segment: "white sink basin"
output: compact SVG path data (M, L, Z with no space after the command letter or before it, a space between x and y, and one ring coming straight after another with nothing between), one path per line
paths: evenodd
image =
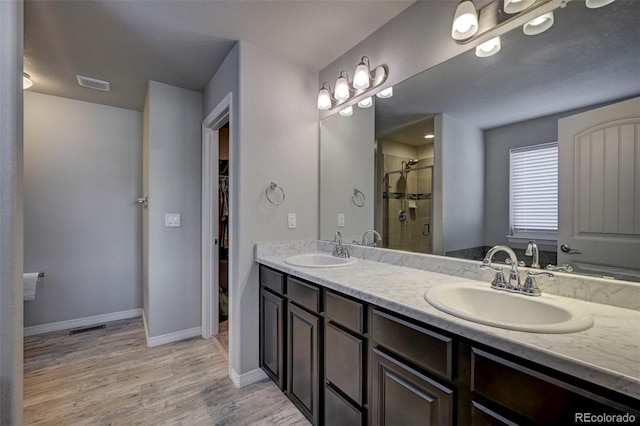
M293 266L319 268L330 268L341 267L351 265L357 263L357 258L352 257L346 258L341 258L325 253L309 253L305 254L296 255L286 258L284 262Z
M470 284L447 284L434 287L426 291L424 297L431 305L440 310L455 316L471 321L491 326L514 330L539 333L571 333L585 330L593 326L593 319L591 315L578 306L569 301L545 294L537 297L511 293L490 288L489 284L485 286Z

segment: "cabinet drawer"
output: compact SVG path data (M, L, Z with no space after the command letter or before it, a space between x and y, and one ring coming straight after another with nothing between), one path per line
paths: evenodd
M260 268L260 285L269 289L281 295L285 294L284 293L284 275L281 273L261 265Z
M576 413L604 413L619 414L631 413L638 417L638 411L628 408L582 389L560 381L528 368L480 350L474 349L472 353L472 367L471 390L476 393L538 424L575 424L576 418Z
M287 277L287 295L289 300L316 313L320 313L320 289L314 285L304 282L292 277Z
M325 404L324 417L326 425L337 426L363 426L363 416L361 411L354 407L347 401L339 395L329 386L325 386Z
M473 400L471 410L472 426L518 426L518 423L513 422L489 409L478 403Z
M405 425L442 426L453 425L454 401L454 395L453 391L427 376L377 349L373 349L371 374L372 380L371 413L371 425Z
M452 361L453 343L452 339L423 328L380 311L372 309L372 337L374 341L415 364L423 368L452 381Z
M325 291L325 310L327 318L343 326L360 334L364 334L364 307L363 303L351 300L330 291Z
M330 324L325 324L325 378L359 405L363 404L363 357L364 347L363 340L341 330Z

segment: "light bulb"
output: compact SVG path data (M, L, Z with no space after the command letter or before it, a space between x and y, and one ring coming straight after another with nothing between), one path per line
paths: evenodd
M607 5L611 3L616 0L586 0L586 7L589 8L599 8Z
M456 10L452 27L452 38L456 40L462 40L467 39L474 35L478 30L478 23L477 12L473 3L471 0L465 0L459 4Z
M377 93L376 96L379 98L389 98L393 96L393 87L389 87Z
M368 108L372 106L373 104L373 102L372 97L367 97L358 102L358 107L363 108Z
M334 95L336 100L343 101L349 99L350 95L350 92L348 83L347 78L343 77L342 73L338 79L337 79L335 87L335 91Z
M511 14L518 13L526 9L533 4L536 0L505 0L504 5L504 12Z
M30 88L33 84L32 80L30 78L29 74L23 72L23 89L27 89Z
M500 51L501 47L500 37L499 36L477 46L475 52L476 56L481 57L486 57L494 55Z
M332 104L331 100L331 96L329 90L323 86L323 87L320 91L318 97L318 109L322 110L326 110L330 109Z
M432 134L427 134L423 137L426 139L433 139L434 137L434 135Z
M368 66L362 60L357 67L354 76L353 85L355 89L367 89L370 85L370 71Z
M553 12L549 12L530 21L523 26L523 30L524 34L529 35L536 35L544 32L549 29L553 25L554 21L554 17Z
M353 107L351 106L349 106L344 108L338 113L342 116L349 116L353 115Z

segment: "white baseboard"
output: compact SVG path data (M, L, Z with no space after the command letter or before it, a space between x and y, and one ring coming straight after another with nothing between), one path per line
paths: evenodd
M28 327L24 327L24 336L31 336L56 331L66 330L75 328L91 326L113 321L138 317L142 316L142 309L133 309L131 310L123 311L69 320L32 326Z
M249 385L263 381L268 379L268 377L262 369L258 368L250 371L246 373L239 375L233 368L229 368L229 375L235 387L239 389Z
M182 330L162 335L152 337L148 337L148 332L145 326L145 331L147 334L147 347L153 347L182 340L198 336L201 336L201 327L196 327L189 329Z

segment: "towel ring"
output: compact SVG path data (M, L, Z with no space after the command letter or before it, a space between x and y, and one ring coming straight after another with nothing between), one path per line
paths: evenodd
M271 184L266 188L265 193L267 199L271 204L276 205L280 205L284 202L285 198L285 193L283 189L275 183L271 181ZM275 201L270 198L270 194L271 194L278 189L281 193L281 197L282 199L278 202Z
M352 202L358 207L362 207L364 206L366 202L366 198L363 192L361 191L356 188L354 188L352 198Z

